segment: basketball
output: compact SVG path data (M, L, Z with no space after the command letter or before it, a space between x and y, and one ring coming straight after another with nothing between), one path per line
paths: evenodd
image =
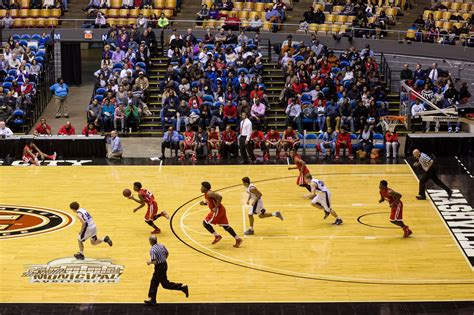
M132 193L130 189L124 189L123 192L123 196L128 198L129 197L133 194Z

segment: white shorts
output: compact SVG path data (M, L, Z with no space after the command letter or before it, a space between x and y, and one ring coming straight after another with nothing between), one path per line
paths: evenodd
M263 206L263 201L260 197L254 206L250 206L249 213L249 215L259 215L265 213L264 204Z
M326 212L330 212L331 208L330 197L330 192L328 191L321 191L317 193L317 195L313 198L312 203L313 204L318 204L323 207Z
M95 224L89 226L87 226L85 230L80 232L78 236L78 240L83 242L92 237L96 237L97 233L97 229Z

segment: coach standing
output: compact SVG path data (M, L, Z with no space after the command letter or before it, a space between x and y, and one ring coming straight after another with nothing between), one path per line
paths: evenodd
M68 113L68 109L66 101L67 95L68 97L69 88L67 84L65 84L62 78L58 78L57 83L51 86L50 90L53 94L57 108L56 118L60 118L62 116L61 115L66 118L70 117L69 116Z
M438 177L436 168L434 164L434 160L426 154L421 152L417 149L413 150L413 155L418 161L414 163L414 167L419 165L423 168L424 172L419 182L419 195L415 197L419 200L425 200L426 198L425 187L427 182L431 179L432 181L443 189L447 191L449 200L452 194L452 190L441 181Z
M252 123L249 118L248 120L247 114L246 112L242 112L241 116L240 129L239 146L242 159L243 159L241 163L246 164L250 163L249 162L248 153L247 154L247 149L252 131Z
M180 283L176 283L170 282L167 278L167 263L166 261L169 255L168 251L164 245L157 243L157 239L155 235L151 235L149 238L149 242L151 246L150 253L151 260L147 261L147 265L154 264L154 271L150 286L148 295L150 299L143 301L148 305L156 305L156 297L159 284L161 283L162 287L169 290L181 290L188 298L189 294L188 286Z

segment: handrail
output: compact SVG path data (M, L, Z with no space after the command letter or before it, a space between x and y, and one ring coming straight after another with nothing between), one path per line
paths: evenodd
M437 111L445 116L449 116L449 114L444 111L437 106L433 103L425 98L420 94L412 88L402 81L400 81L400 84L403 89L411 94L415 95L418 98L431 107L437 110Z

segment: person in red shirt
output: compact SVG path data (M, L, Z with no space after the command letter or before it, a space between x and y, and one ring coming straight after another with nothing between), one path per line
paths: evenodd
M82 130L82 135L95 135L97 134L97 130L94 124L92 123L88 124L86 124Z
M34 131L34 135L36 136L41 135L51 135L51 127L50 125L46 123L46 119L44 118L42 118L37 126Z
M225 30L227 30L238 31L240 26L240 19L235 12L232 12L225 20L224 25L221 27Z
M298 169L299 173L296 183L297 185L301 187L305 187L310 193L311 191L311 186L305 182L305 176L310 173L310 171L306 165L306 164L302 158L296 153L296 150L291 150L290 152L290 156L295 164L295 166L293 167L288 167L288 170Z
M292 91L295 96L301 97L301 95L303 91L305 85L302 83L301 83L299 78L297 77L292 85Z
M398 135L395 131L391 132L392 131L387 131L385 135L386 151L386 157L389 158L391 153L392 151L393 153L392 157L397 159L398 147L399 149Z
M202 104L202 99L194 94L189 100L188 103L188 107L189 105L190 109L199 109L201 104Z
M227 125L225 131L222 132L221 138L222 142L221 149L221 153L224 158L226 158L230 157L230 153L236 157L238 156L237 134L236 132L232 130L230 125Z
M252 129L252 132L250 136L250 140L248 144L248 150L251 161L255 162L256 158L254 153L254 149L261 149L261 150L263 154L264 161L268 161L268 157L265 154L267 150L265 142L265 136L263 132L258 130L258 128L254 125Z
M352 145L350 135L344 126L341 126L340 130L342 131L337 135L336 148L335 158L338 159L340 158L340 150L341 148L345 150L347 148L349 152L349 158L353 160L352 149Z
M206 230L210 232L215 237L212 244L215 244L221 240L222 236L217 233L211 225L219 225L225 229L236 241L233 247L237 248L242 244L242 240L229 225L228 220L226 214L226 210L223 204L221 203L223 199L221 195L211 190L211 184L208 182L201 182L201 191L204 195L205 200L201 201L200 204L202 206L206 205L209 207L210 211L206 217L203 221L203 224Z
M75 128L72 126L70 121L67 121L65 125L61 126L58 132L58 135L75 135Z
M379 190L381 198L378 203L381 203L387 201L391 210L390 219L391 223L401 227L404 232L403 237L405 238L409 237L412 233L408 226L404 224L402 220L403 212L403 204L401 200L402 195L399 193L389 188L387 181L381 179L379 186Z
M134 182L133 186L133 190L138 193L138 199L131 195L128 198L140 204L141 205L133 210L133 213L137 211L146 205L147 205L147 211L145 215L145 222L149 225L155 229L150 234L158 234L162 231L153 223L161 216L165 216L164 217L169 220L169 216L166 211L162 211L158 214L158 206L154 196L152 192L146 189L142 189L142 184L139 182Z
M213 155L212 154L213 150L217 150L217 159L221 159L222 157L220 153L221 149L221 145L222 141L221 140L221 136L219 130L214 127L215 126L211 127L208 133L208 150L209 154L208 155L208 159L212 159Z
M223 110L223 121L226 125L229 123L235 123L237 120L237 107L232 104L232 102L228 101L224 107Z
M270 155L268 151L272 148L276 148L276 158L278 159L280 158L281 144L281 140L279 132L275 130L276 129L272 127L265 137L266 150L265 154L268 161Z
M186 130L183 134L184 138L184 140L180 142L180 147L181 151L180 155L178 159L181 161L185 159L186 150L192 150L192 154L191 159L193 162L196 161L196 152L197 144L196 139L195 132L191 130L191 126L187 125Z
M288 126L286 130L283 133L282 140L282 147L283 151L288 152L289 148L291 150L297 151L300 143L298 135L292 127L293 126Z
M29 78L25 78L25 82L24 83L20 88L20 92L23 93L25 94L23 95L27 95L33 92L34 89L32 84L30 83Z
M37 166L40 166L40 162L38 158L39 157L43 160L47 159L52 160L56 160L56 152L52 155L48 155L44 153L36 146L32 140L29 141L29 142L25 144L23 151L23 154L22 159L24 162L33 164Z

